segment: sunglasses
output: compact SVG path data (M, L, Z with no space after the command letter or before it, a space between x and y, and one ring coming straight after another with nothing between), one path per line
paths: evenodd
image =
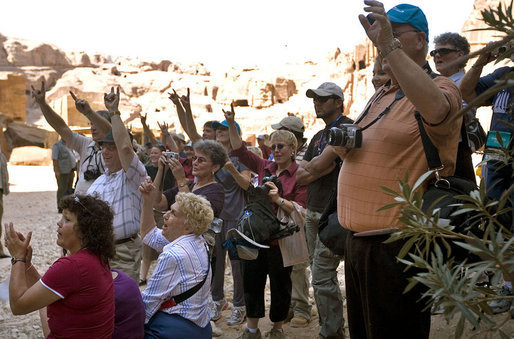
M270 147L271 150L273 151L277 150L281 150L287 145L283 144L272 144Z
M439 56L443 56L448 54L452 52L457 52L460 50L456 49L445 48L441 48L439 49L435 49L430 52L430 56L435 57L436 54L439 54Z
M321 103L325 103L326 102L330 99L339 99L339 97L333 96L317 96L313 98L313 100Z
M412 32L416 33L420 33L420 31L418 30L405 30L407 31L396 32L392 32L393 36L393 38L397 38L396 39L400 38L400 36L406 33Z
M85 211L92 215L94 214L82 203L77 195L73 195L74 199L75 202L79 203L82 208L84 208Z

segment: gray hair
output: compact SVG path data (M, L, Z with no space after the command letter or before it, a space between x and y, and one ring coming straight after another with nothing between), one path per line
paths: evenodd
M221 143L213 140L200 140L194 144L194 150L199 151L209 156L213 164L218 165L223 168L228 159L228 155L226 150Z

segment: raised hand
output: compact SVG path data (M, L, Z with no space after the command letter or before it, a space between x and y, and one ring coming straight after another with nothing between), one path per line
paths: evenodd
M371 25L367 17L363 15L359 15L359 19L369 38L377 48L382 49L389 45L393 39L392 28L386 12L382 3L378 1L366 0L364 2L368 7L363 8L365 12L370 12L369 17L375 20Z
M185 110L191 110L190 101L190 88L187 88L187 95L180 96L180 101L182 104Z
M230 107L231 107L230 111L225 111L224 109L222 110L224 114L226 120L228 124L236 122L235 121L235 112L233 102L232 102Z
M71 95L75 102L75 106L79 112L85 115L89 114L93 112L88 102L84 99L80 99L71 91L69 91L70 95Z
M148 175L144 181L143 181L139 187L139 190L144 198L146 198L150 196L151 195L153 191L156 191L156 187L154 186L152 181L150 177Z
M168 124L166 122L162 122L162 124L158 122L157 123L160 129L162 134L169 134L168 128L169 128Z
M139 117L142 125L146 125L147 115L146 113L145 115L139 114Z
M118 108L120 97L120 88L118 85L116 92L115 94L114 87L111 87L111 92L109 93L105 93L104 96L104 102L107 109L110 113L117 112L118 112Z
M168 165L171 171L177 182L185 181L186 180L184 168L183 167L179 160L175 159L176 158L172 158L168 161Z
M32 90L31 95L35 100L40 105L45 103L45 82L44 79L41 83L41 89L39 90L35 89L31 84L31 88Z
M27 249L30 244L31 237L33 232L28 232L26 239L23 235L19 236L19 233L15 231L14 227L12 222L8 224L6 222L4 225L6 231L5 234L5 245L9 251L10 255L17 258L26 258L27 253Z
M181 105L181 101L179 96L175 90L173 89L172 88L173 93L168 92L169 98L176 106L180 106Z

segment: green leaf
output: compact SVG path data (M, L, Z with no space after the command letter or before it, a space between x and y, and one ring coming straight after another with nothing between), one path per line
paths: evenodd
M457 338L457 339L462 337L465 323L465 318L462 316L461 316L457 324L455 331L455 338Z
M412 191L416 191L417 190L419 186L421 186L426 179L431 176L434 172L435 171L431 170L423 174L419 177L415 183L412 188Z

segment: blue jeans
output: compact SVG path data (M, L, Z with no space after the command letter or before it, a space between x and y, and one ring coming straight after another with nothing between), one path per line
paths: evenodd
M145 338L168 339L166 338L181 339L191 339L193 338L204 339L212 338L212 330L210 322L203 328L191 321L176 314L170 314L160 311L158 311L149 321L145 326Z

